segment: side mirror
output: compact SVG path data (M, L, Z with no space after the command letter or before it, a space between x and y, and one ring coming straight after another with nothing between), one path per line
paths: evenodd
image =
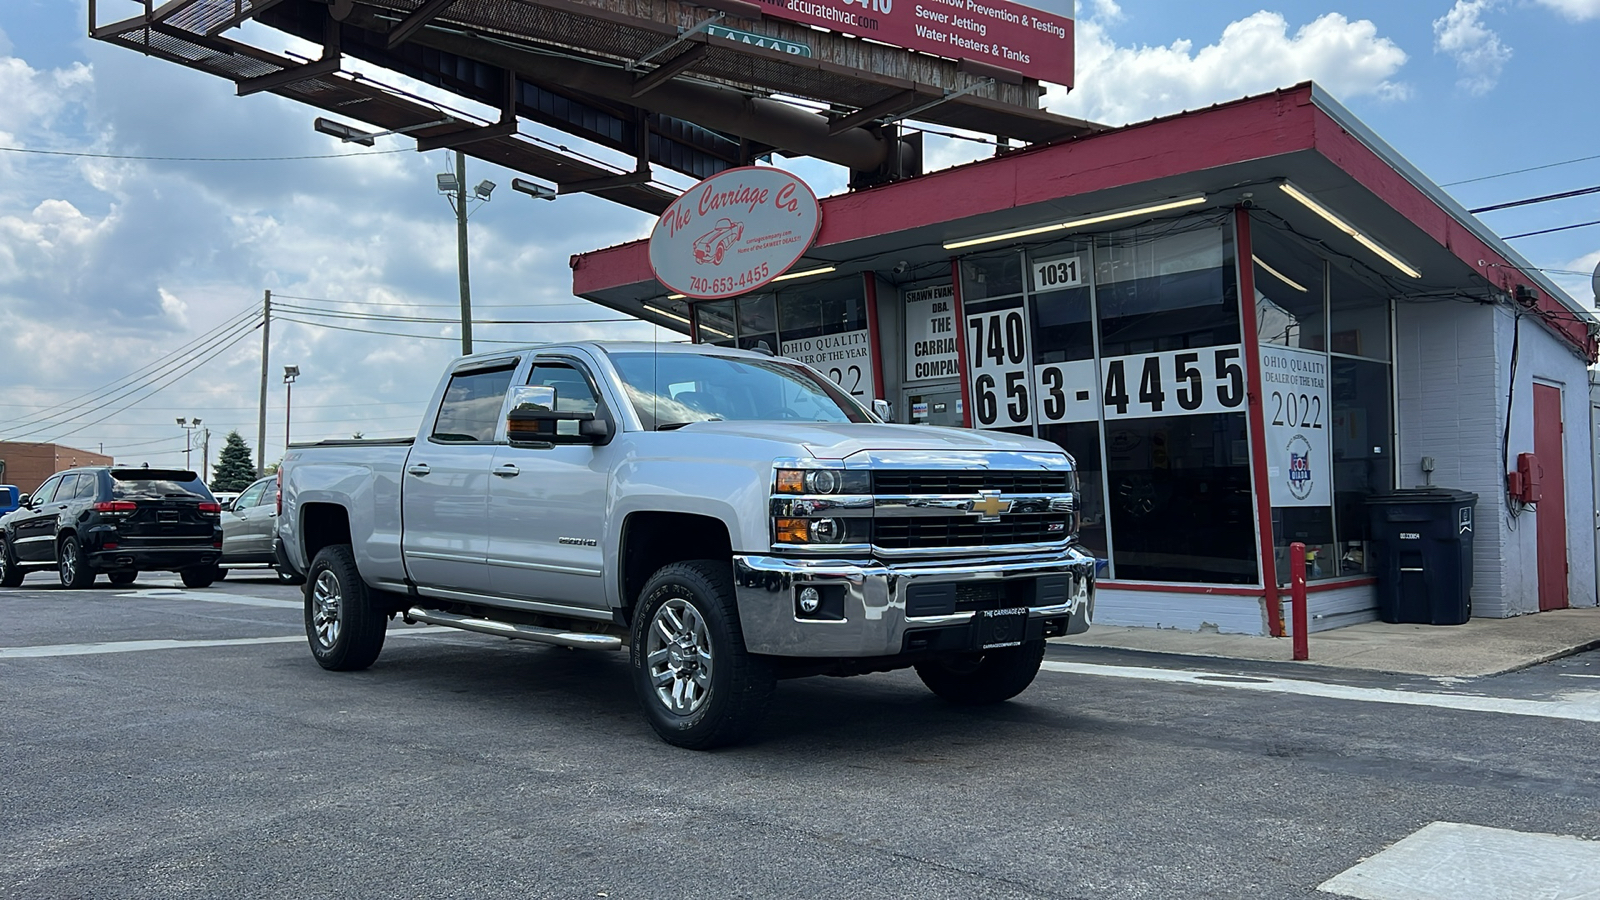
M20 495L19 504L22 507L31 509L33 506L33 500L32 495L25 493Z
M507 438L513 445L534 446L552 446L558 443L602 443L609 439L610 428L608 423L591 412L564 412L556 410L556 388L548 386L520 386L513 388L511 409L507 412Z
M880 419L885 422L893 422L893 407L887 400L877 399L871 400L871 407L874 414Z

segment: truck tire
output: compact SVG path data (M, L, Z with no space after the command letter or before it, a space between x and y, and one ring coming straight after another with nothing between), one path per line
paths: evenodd
M91 587L96 576L76 536L69 534L60 539L57 549L58 573L61 585L66 588L81 589Z
M770 661L746 651L737 613L731 567L723 562L705 560L671 564L657 571L642 589L633 619L630 658L636 692L647 720L664 741L686 749L704 750L736 743L748 735L761 720L775 687L775 677Z
M926 686L939 697L954 704L971 706L996 704L1011 699L1026 689L1034 680L1041 666L1045 650L1045 640L1024 642L1020 646L938 659L916 665L916 672Z
M20 587L25 577L25 573L19 566L10 542L0 538L0 587L11 588Z
M371 592L360 577L351 546L341 544L326 547L317 553L310 566L304 590L304 621L310 648L319 665L332 671L357 671L369 667L379 655L386 635L387 617L378 607Z

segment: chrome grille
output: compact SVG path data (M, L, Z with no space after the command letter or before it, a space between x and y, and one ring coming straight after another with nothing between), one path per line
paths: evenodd
M936 549L946 547L968 547L1040 543L1064 541L1070 532L1070 514L1022 515L1004 518L995 522L983 522L971 516L927 518L875 519L873 529L873 544L886 549Z
M1071 475L1068 471L1023 470L879 470L873 472L873 493L881 495L941 494L975 493L986 490L1009 494L1063 493L1071 489Z

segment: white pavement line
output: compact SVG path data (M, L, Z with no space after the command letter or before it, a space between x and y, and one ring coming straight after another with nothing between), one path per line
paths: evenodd
M1579 692L1566 695L1564 700L1532 700L1405 691L1390 689L1357 687L1299 680L1249 676L1236 676L1193 670L1175 670L1046 661L1041 668L1052 672L1194 685L1274 693L1312 696L1330 699L1427 707L1593 722L1600 722L1600 692Z
M1562 677L1596 679L1600 679L1600 675L1594 674L1562 673L1560 673Z
M236 605L295 609L302 609L304 605L303 601L293 601L274 598L256 597L245 595L164 589L153 589L129 592L116 595L120 597L147 599L176 599Z
M92 655L160 650L305 642L306 636L300 635L251 638L188 640L167 639L31 646L0 648L0 660L10 659ZM391 638L416 636L460 631L439 625L391 630L387 636Z
M1600 842L1569 836L1533 833L1447 822L1435 822L1318 886L1319 891L1366 900L1592 900L1600 896Z

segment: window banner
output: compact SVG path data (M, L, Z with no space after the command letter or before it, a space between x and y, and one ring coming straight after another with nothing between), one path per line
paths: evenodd
M1162 351L1109 358L1101 362L1101 402L1105 419L1133 418L1236 412L1243 411L1246 403L1246 383L1241 345L1234 344L1175 351Z
M1318 507L1331 505L1331 475L1329 431L1329 362L1325 353L1267 344L1260 349L1268 475L1271 503L1275 507Z
M781 355L804 363L819 371L863 403L869 403L873 398L875 381L869 329L858 330L782 342Z
M974 422L977 428L1007 428L1030 425L1033 421L1031 352L1029 346L1030 330L1026 303L1019 297L1012 300L986 301L974 305L966 317L970 384L968 393L972 397Z
M905 354L906 368L904 381L912 382L956 378L959 374L959 352L956 342L959 338L954 317L953 286L949 284L905 291Z

